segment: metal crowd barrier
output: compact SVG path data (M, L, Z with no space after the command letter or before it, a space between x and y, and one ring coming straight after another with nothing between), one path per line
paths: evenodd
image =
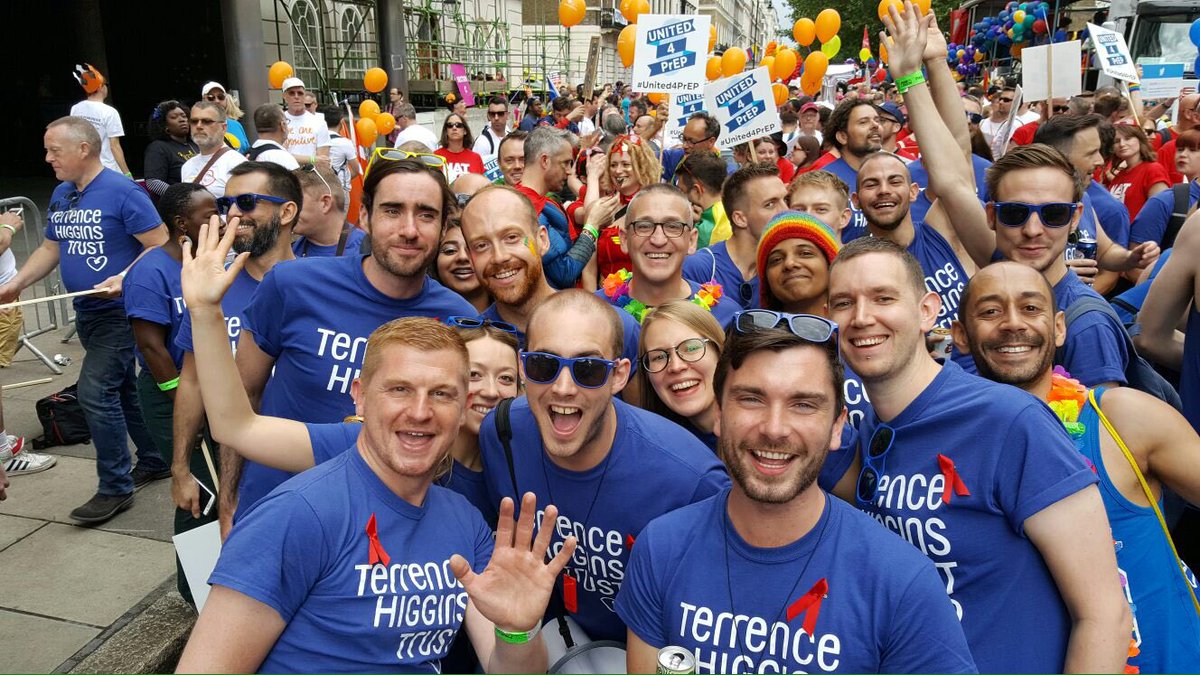
M55 374L59 376L63 372L59 366L32 343L33 338L57 329L62 325L73 323L70 318L70 307L68 299L27 305L23 311L23 332L18 339L18 351L24 347ZM20 253L26 258L43 243L44 223L41 213L33 201L26 197L0 198L0 213L21 209L24 220L24 226L13 240L11 248L15 254ZM53 296L62 292L61 274L57 268L44 279L23 292L24 299Z

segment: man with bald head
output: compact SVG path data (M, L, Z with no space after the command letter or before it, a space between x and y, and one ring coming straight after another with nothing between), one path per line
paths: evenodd
M1183 175L1178 171L1175 161L1176 140L1180 134L1200 126L1200 111L1195 110L1200 103L1200 94L1192 93L1181 98L1178 104L1179 114L1177 124L1166 131L1171 140L1162 144L1157 153L1158 160L1166 169L1173 185L1184 181ZM1158 134L1151 140L1158 140Z

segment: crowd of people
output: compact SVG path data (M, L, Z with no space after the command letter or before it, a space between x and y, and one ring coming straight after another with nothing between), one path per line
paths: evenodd
M666 647L700 672L1191 672L1200 662L1200 615L1189 535L1200 499L1200 401L1199 280L1200 94L1151 103L1103 89L1067 100L1020 102L1014 82L968 87L947 66L947 44L933 17L890 8L887 82L852 81L820 100L794 93L780 108L780 131L722 152L717 119L697 111L675 132L665 108L621 84L527 99L523 116L502 95L486 100L486 126L472 131L460 100L434 134L396 88L385 104L398 123L364 167L357 224L347 211L359 161L336 133L342 118L289 78L281 100L254 107L251 145L232 96L210 81L192 106L167 100L154 109L143 181L130 181L101 73L80 78L89 99L45 130L46 159L61 183L50 199L44 243L19 266L0 257L0 304L58 268L67 291L99 290L73 301L84 350L78 393L96 447L99 490L70 517L95 525L132 506L136 487L170 478L177 533L217 521L224 544L180 671L544 672L572 646L596 640L623 644L628 672L654 672ZM0 466L16 477L54 464L0 431ZM0 253L23 224L18 214L0 214Z

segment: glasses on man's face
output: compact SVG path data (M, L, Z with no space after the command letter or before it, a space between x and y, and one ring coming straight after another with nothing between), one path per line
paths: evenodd
M1014 100L1013 98L1008 98L1002 97L998 99L999 101L1007 104L1011 104Z
M996 219L1001 225L1012 228L1016 228L1024 226L1034 212L1044 226L1057 229L1069 225L1077 208L1077 203L1055 202L1039 204L1033 204L1021 202L993 202L993 208Z
M880 479L884 472L886 456L891 450L894 444L895 430L886 424L881 424L872 434L866 449L862 454L863 467L860 472L856 486L856 496L860 506L869 505L875 498L878 493Z
M564 366L568 368L575 383L582 388L594 389L602 387L608 380L615 365L615 361L594 357L568 358L549 353L523 351L520 355L527 381L536 384L551 384L555 382Z
M273 196L254 193L245 193L234 196L222 196L216 200L218 213L224 215L228 213L231 206L236 205L238 209L241 213L248 213L254 211L257 206L259 201L264 201L277 205L285 204L289 200Z
M700 139L693 139L689 138L685 135L682 139L682 144L685 146L692 146L700 144L713 139L715 136L707 136Z
M487 117L492 118L502 117L508 114L506 110L487 110Z
M440 172L444 170L446 160L441 156L430 153L413 152L394 148L380 147L373 152L363 176L364 183L370 174L372 168L378 161L399 161L410 159L420 161L429 168Z
M217 93L211 93L204 96L205 100L212 102L216 102L218 101L223 102L226 100L226 96L222 91Z
M662 349L648 350L641 358L643 367L650 373L662 372L669 364L672 351L682 362L691 363L701 360L706 354L707 346L712 341L706 338L690 338L679 343L672 350Z
M188 123L192 126L199 127L205 127L219 124L221 123L217 120L202 118L190 118Z
M328 181L321 175L321 173L314 164L307 164L301 167L301 170L307 173L313 173L318 177L330 195L334 193Z
M631 223L629 227L632 232L638 237L647 238L651 237L657 229L661 228L665 236L673 239L681 237L691 226L686 223L679 221L672 221L658 222L647 220L639 220Z

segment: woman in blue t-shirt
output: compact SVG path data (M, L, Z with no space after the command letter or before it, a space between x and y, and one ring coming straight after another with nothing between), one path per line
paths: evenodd
M716 450L716 437L713 433L716 411L713 377L724 342L724 331L710 312L690 301L673 301L660 306L648 313L643 322L639 343L637 376L641 398L640 407L668 418L687 428L711 449Z

